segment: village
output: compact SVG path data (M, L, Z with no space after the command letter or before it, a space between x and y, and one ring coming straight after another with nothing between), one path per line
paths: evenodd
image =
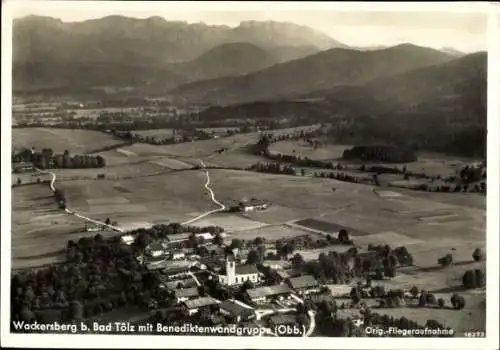
M361 298L380 297L379 304L384 305L387 297L390 303L395 294L399 305L406 302L419 304L419 294L408 290L395 291L379 286L372 286L369 276L365 285L363 278L341 281L328 285L300 268L300 254L293 255L287 251L287 241L273 242L261 237L248 241L234 239L221 228L212 228L211 232L186 232L169 234L145 244L140 232L121 234L120 243L129 246L145 246L137 261L159 277L161 287L176 302L165 311L159 311L157 320L164 324L184 324L191 322L212 326L231 325L253 329L266 329L265 336L313 336L319 313L323 318L333 316L349 334L361 333L369 307ZM238 211L242 213L266 210L271 203L253 198L226 208L230 212ZM337 233L339 243L346 240L343 244L352 244L345 229ZM379 246L367 252L371 259L378 254L377 250L390 249ZM393 252L402 263L410 254L404 249L405 253ZM147 306L153 310L161 310L156 303ZM279 332L293 329L301 331L284 334ZM348 252L356 255L357 248L351 248ZM161 231L166 228L158 224L157 229ZM384 279L384 274L373 279ZM289 264L280 264L283 258ZM268 257L260 260L255 256ZM300 239L296 239L296 244L300 244Z
M232 244L226 245L222 243L231 241L229 234L193 233L172 234L166 239L150 243L144 250L144 254L137 258L140 263L145 264L148 270L160 272L162 283L160 287L169 290L175 299L178 309L183 311L177 318L200 320L202 315L210 317L209 324L213 326L233 324L246 328L268 328L268 335L275 335L278 326L298 327L301 331L297 335L305 336L314 330L314 312L307 314L311 318L305 321L300 318L305 301L319 302L323 300L333 300L334 294L327 288L319 283L313 276L305 274L291 277L288 271L277 265L267 265L248 263L249 248L231 248ZM120 237L122 243L128 245L134 244L135 236L127 234ZM349 297L350 286L346 286L337 296ZM195 248L188 247L194 236L201 243ZM363 324L361 314L352 320L358 327ZM275 253L274 244L268 244L267 252ZM243 206L241 210L254 210ZM306 323L309 328L303 332ZM211 294L216 284L215 293ZM157 307L150 304L151 309Z

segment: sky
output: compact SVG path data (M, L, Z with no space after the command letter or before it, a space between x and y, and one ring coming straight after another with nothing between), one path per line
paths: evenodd
M210 25L227 25L233 27L246 20L268 20L294 23L310 27L350 46L360 47L373 46L390 46L406 42L436 48L451 47L466 53L487 49L487 25L488 17L485 11L487 3L450 3L400 4L378 3L371 5L367 3L281 3L263 2L259 3L217 2L204 3L182 2L104 2L34 1L17 1L12 3L12 14L14 18L23 17L27 15L38 15L54 17L66 22L73 22L104 17L110 15L120 15L139 18L159 16L167 20L184 21L191 23L203 22Z

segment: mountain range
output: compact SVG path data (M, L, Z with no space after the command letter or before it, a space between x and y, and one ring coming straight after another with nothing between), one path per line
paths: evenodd
M367 83L371 80L449 61L456 57L437 50L417 46L409 44L403 44L386 49L362 51L342 48L335 48L302 58L277 65L242 76L226 77L183 85L173 90L172 94L182 96L191 100L220 105L270 99L285 98L292 96L299 96L308 92L329 88L340 85L355 85Z
M234 28L227 26L212 26L201 23L189 24L185 22L168 21L160 17L140 19L117 16L112 16L80 22L66 23L52 17L28 16L13 21L13 60L14 88L18 90L61 86L68 78L68 85L101 85L104 79L107 85L126 84L158 85L168 89L179 84L201 79L207 79L233 74L240 75L272 65L316 53L329 48L347 46L310 28L289 23L247 21ZM99 77L104 71L106 79Z
M467 156L484 156L486 148L486 122L487 56L486 52L479 52L437 64L408 71L403 73L380 77L363 84L351 85L347 84L316 91L292 98L287 98L210 107L199 115L199 119L214 123L238 120L266 120L277 124L294 122L297 126L313 123L334 123L329 135L336 141L353 144L371 142L389 142L409 145L430 150Z
M292 82L288 88L300 94L305 90L331 87L331 83L342 83L352 72L355 81L363 81L377 76L437 63L455 55L430 49L414 50L415 58L408 61L401 49L375 47L351 49L345 44L310 28L290 23L266 21L246 21L235 27L210 25L166 20L160 17L141 19L113 16L79 22L66 23L52 17L28 16L14 21L13 34L13 82L15 91L54 89L78 90L103 86L134 87L164 93L176 88L174 94L182 93L197 99L226 102L208 89L225 91L236 86L234 101L244 101L238 93L246 95L245 89L260 89L260 84L267 84L265 75L270 74L273 81L268 89L272 89L275 84L289 84L279 76L304 80L304 83ZM385 58L389 62L396 61L395 69L382 67L380 72L370 76L367 70L375 71ZM351 65L360 72L347 69L345 74L337 69L342 62L351 60L358 62ZM265 88L260 94L251 98L269 97ZM366 65L360 65L360 61L366 61Z

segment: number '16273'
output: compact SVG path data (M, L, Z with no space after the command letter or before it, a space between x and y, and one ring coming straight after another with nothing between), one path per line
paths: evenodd
M465 337L473 337L471 338L485 337L485 332L483 331L465 331L464 334Z

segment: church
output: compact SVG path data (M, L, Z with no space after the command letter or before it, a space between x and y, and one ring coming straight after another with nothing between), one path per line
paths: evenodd
M237 285L241 285L247 281L251 281L253 283L257 283L259 280L259 272L256 265L237 265L233 254L228 254L226 257L226 264L225 268L221 269L218 274L218 279L220 284L230 286Z

